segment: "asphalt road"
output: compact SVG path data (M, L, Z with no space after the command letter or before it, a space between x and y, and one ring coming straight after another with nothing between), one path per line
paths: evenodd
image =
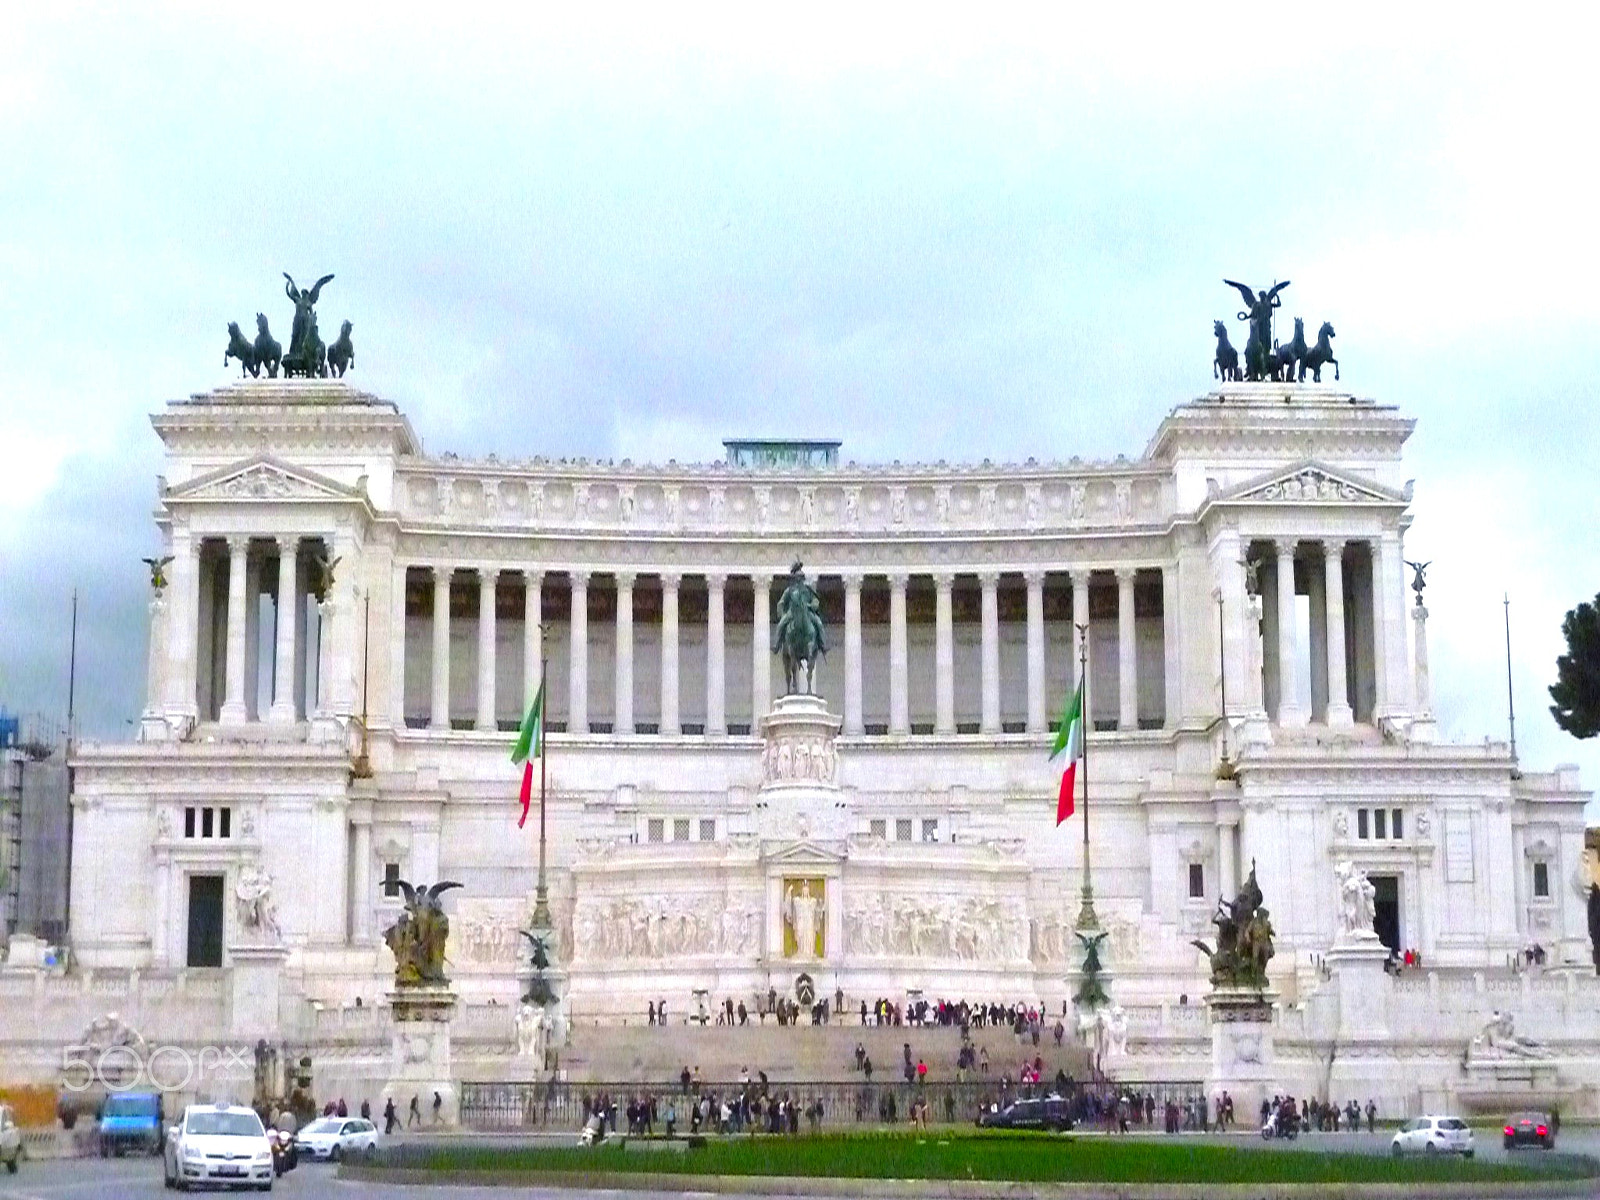
M23 1163L17 1175L0 1174L0 1200L117 1200L164 1196L160 1159L92 1159ZM580 1191L558 1189L478 1188L445 1185L397 1189L389 1184L362 1184L336 1179L336 1168L327 1164L305 1163L278 1180L273 1194L280 1197L343 1200L440 1200L446 1198L477 1197L492 1200L538 1197L556 1200L640 1200L652 1196L704 1200L705 1194L691 1191L652 1193L599 1189ZM1310 1152L1329 1151L1387 1154L1391 1133L1305 1135L1292 1142L1273 1142L1272 1146ZM1600 1156L1600 1129L1586 1128L1563 1132L1561 1151ZM1239 1147L1262 1148L1268 1144L1258 1137L1181 1134L1185 1142L1214 1142ZM1478 1158L1491 1161L1507 1157L1498 1137L1489 1130L1478 1130ZM728 1196L722 1200L757 1200L753 1197ZM1513 1153L1530 1156L1541 1152L1525 1150Z

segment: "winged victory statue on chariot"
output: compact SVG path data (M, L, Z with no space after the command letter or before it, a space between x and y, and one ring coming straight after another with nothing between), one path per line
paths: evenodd
M1249 330L1241 367L1240 352L1231 344L1225 322L1214 320L1214 333L1217 339L1213 365L1213 377L1225 382L1240 381L1305 382L1308 370L1315 382L1321 382L1321 369L1331 363L1335 371L1335 380L1339 379L1339 365L1331 345L1336 333L1330 321L1321 324L1315 343L1307 343L1303 318L1295 317L1293 338L1280 346L1274 335L1272 325L1274 311L1281 307L1281 292L1291 284L1288 280L1276 283L1270 288L1257 291L1242 283L1225 279L1224 283L1238 291L1244 302L1244 309L1237 314L1237 319L1247 321Z
M285 353L271 334L267 317L259 311L256 316L258 333L253 341L246 338L236 321L228 323L229 343L225 350L224 365L237 358L243 375L259 378L264 369L268 378L276 378L281 368L284 377L341 377L354 365L355 354L351 335L354 326L348 319L342 323L340 335L331 346L324 343L319 332L315 308L322 288L335 277L331 274L321 277L310 287L302 290L285 271L285 293L295 306L289 350Z

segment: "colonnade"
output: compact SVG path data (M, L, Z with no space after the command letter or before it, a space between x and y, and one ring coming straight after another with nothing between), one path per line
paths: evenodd
M1161 600L1147 602L1164 644L1175 636L1174 572L1171 567L1123 568L1105 572L1078 570L1048 573L1052 590L1070 588L1070 645L1057 646L1058 660L1047 673L1046 572L825 572L814 580L842 615L842 630L830 620L831 651L843 650L843 733L866 734L1047 732L1059 689L1076 678L1080 633L1091 626L1090 587L1114 596L1116 638L1105 647L1116 656L1112 683L1118 703L1101 728L1133 729L1167 724L1176 688L1176 654L1146 655L1164 676L1147 690L1157 698L1141 712L1135 581L1157 588ZM476 585L476 668L469 708L472 728L491 731L506 724L497 656L505 650L497 635L502 585L522 584L522 704L529 702L544 668L545 587L567 583L565 730L569 732L658 733L671 736L686 732L680 716L680 618L686 574L651 571L645 586L638 572L570 569L547 573L537 569L438 564L411 568L410 606L405 603L408 569L397 565L397 621L427 620L429 658L426 721L413 709L410 724L442 729L467 725L467 714L451 708L452 582ZM697 616L701 592L705 596L704 723L697 731L714 736L729 733L728 646L730 585L752 597L750 699L753 720L767 713L772 700L773 601L783 575L694 573ZM975 731L957 726L955 591L977 581L979 708ZM1024 722L1002 722L1001 592L1003 574L1006 587L1025 589ZM863 591L887 592L887 722L870 729L865 715ZM635 718L636 592L648 585L652 611L659 604L659 721L645 730ZM930 728L913 728L910 598L915 588L923 595L931 582L933 597L933 718ZM614 596L612 713L590 713L590 592L596 587ZM394 700L406 714L403 682ZM427 614L418 601L432 590Z

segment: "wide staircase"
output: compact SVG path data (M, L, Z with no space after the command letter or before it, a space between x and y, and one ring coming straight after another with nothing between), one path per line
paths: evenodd
M913 1063L926 1061L929 1082L955 1081L960 1032L956 1027L879 1026L855 1024L778 1026L769 1018L764 1026L753 1020L746 1026L575 1025L560 1064L573 1081L675 1083L685 1067L707 1082L733 1082L746 1070L753 1079L763 1070L773 1082L845 1081L856 1077L855 1047L862 1044L872 1064L875 1080L890 1081L903 1077L904 1047L909 1044ZM997 1081L1003 1074L1015 1081L1025 1058L1030 1064L1036 1054L1043 1060L1042 1078L1051 1080L1059 1069L1078 1079L1088 1076L1088 1052L1068 1035L1058 1049L1049 1028L1041 1033L1037 1048L1029 1036L1017 1037L1008 1026L970 1030L974 1049L988 1051L988 1078ZM969 1080L980 1076L975 1069L966 1073Z

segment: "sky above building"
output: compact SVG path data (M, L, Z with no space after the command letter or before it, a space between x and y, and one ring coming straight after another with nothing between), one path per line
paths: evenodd
M567 6L564 13L289 5L260 8L181 7L138 16L69 6L12 6L0 25L0 599L0 702L20 711L64 712L70 594L80 592L78 713L87 733L128 736L142 702L147 579L160 448L147 417L167 400L224 383L225 324L265 312L286 342L290 315L280 276L336 273L318 308L325 337L353 320L357 385L401 403L431 452L711 460L733 436L837 437L854 461L1134 457L1170 407L1209 389L1214 319L1244 334L1223 279L1292 279L1282 316L1333 322L1345 383L1420 420L1407 454L1417 485L1406 557L1428 561L1435 707L1448 737L1506 736L1503 596L1510 594L1519 747L1529 768L1578 761L1590 788L1600 784L1600 748L1568 739L1547 713L1563 613L1600 589L1593 535L1599 240L1593 215L1593 16L1569 10L1558 29L1515 12L1442 26L1395 8L1135 10L1041 19L1036 6L814 6L792 12Z

